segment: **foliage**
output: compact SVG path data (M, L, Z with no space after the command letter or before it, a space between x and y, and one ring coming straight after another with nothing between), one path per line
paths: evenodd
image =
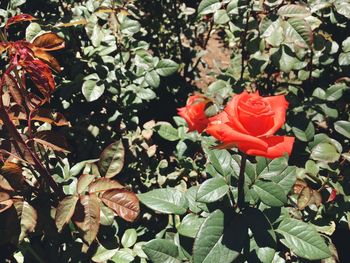
M42 1L10 0L0 2L0 53L1 57L0 102L0 259L16 262L211 262L346 262L348 253L338 236L340 232L349 233L350 217L349 195L350 129L349 101L350 39L349 34L350 2L341 0L284 1L280 0L204 0L200 1L174 0L131 1L123 0L54 0ZM289 105L276 108L272 104L267 106L269 114L286 113L285 119L278 115L279 127L263 137L255 135L265 122L241 121L242 125L258 125L248 132L249 142L242 142L242 135L227 139L238 128L228 108L233 98L243 97L245 93L256 94L265 102L271 98L285 98ZM290 138L292 149L272 155L262 154L258 143L271 141L271 137ZM222 122L232 128L222 136L216 132ZM228 53L225 65L217 51ZM226 112L230 121L223 121L221 113ZM246 105L234 104L237 109Z

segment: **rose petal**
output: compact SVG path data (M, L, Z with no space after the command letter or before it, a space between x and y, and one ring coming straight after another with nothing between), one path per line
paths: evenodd
M235 130L230 126L226 124L209 123L208 128L207 126L206 132L216 138L224 144L223 146L228 146L232 147L234 144L238 148L243 151L254 148L259 150L263 152L267 150L268 144L264 141L256 137L241 133Z
M275 113L273 117L274 121L274 124L269 131L264 134L266 136L273 135L276 131L280 129L285 122L286 114L286 110L288 106L288 102L286 100L284 95L280 95L278 96L264 97L264 99L271 107L271 111Z
M225 123L229 122L229 119L227 113L224 111L222 111L222 112L210 118L209 119L210 122L216 123L218 124Z
M282 136L270 136L272 137L262 138L260 139L262 140L268 144L266 151L255 148L250 149L245 152L249 155L262 156L267 158L271 158L271 159L280 157L284 155L286 152L289 156L290 155L292 150L295 138L294 137Z
M249 98L249 94L245 91L244 92L238 95L233 96L232 100L228 103L224 110L227 114L227 116L230 121L230 125L236 130L246 134L248 134L248 132L239 121L238 108L238 104L240 100L246 100Z

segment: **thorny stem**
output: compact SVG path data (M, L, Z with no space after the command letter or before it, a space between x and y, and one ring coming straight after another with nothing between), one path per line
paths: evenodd
M15 147L16 147L22 158L30 163L34 163L34 167L37 172L42 175L44 179L53 190L58 197L61 198L64 196L62 189L58 187L58 186L51 176L49 172L42 164L35 152L32 151L26 143L11 120L3 104L2 98L3 88L3 84L1 79L0 84L0 117L4 123L7 129L14 140L13 142ZM26 152L30 155L27 157L25 153Z
M313 64L313 57L314 53L312 48L311 46L311 51L309 65L309 83L311 87L312 80Z
M238 181L238 193L237 206L240 208L242 208L244 204L244 184L245 178L244 178L247 156L245 153L242 153L241 163L240 167L240 171Z

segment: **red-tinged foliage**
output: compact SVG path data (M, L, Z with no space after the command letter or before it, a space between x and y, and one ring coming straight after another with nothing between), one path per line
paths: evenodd
M26 62L22 64L25 70L28 74L29 74L30 78L43 96L47 100L49 100L51 94L54 90L55 88L55 84L54 79L50 70L48 66L43 62L41 60L34 59Z
M337 195L337 190L336 189L332 189L331 192L331 193L327 201L327 203L332 202L334 201Z
M135 193L122 189L113 189L105 192L103 194L100 198L104 203L106 205L114 211L114 212L125 220L131 222L135 221L139 214L140 208L139 201Z
M51 51L63 49L65 46L65 44L64 39L59 36L55 33L51 32L46 32L36 37L32 42L32 44L36 47L46 51Z
M12 17L8 19L6 25L5 24L5 28L6 30L9 26L20 22L29 21L37 20L36 18L28 14L19 14L21 15L17 15Z

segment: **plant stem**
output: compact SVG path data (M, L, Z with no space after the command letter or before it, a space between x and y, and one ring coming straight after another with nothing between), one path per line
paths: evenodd
M241 163L240 167L240 171L238 181L238 193L237 206L240 208L242 208L244 204L244 185L245 179L244 175L245 171L247 157L245 153L242 153Z
M244 32L243 32L241 40L242 49L241 58L241 71L240 80L243 80L243 77L245 68L244 61L245 63L246 53L246 42L248 31L249 17L250 13L248 8L250 7L248 6L246 13L246 15L245 20L246 18L245 25Z

